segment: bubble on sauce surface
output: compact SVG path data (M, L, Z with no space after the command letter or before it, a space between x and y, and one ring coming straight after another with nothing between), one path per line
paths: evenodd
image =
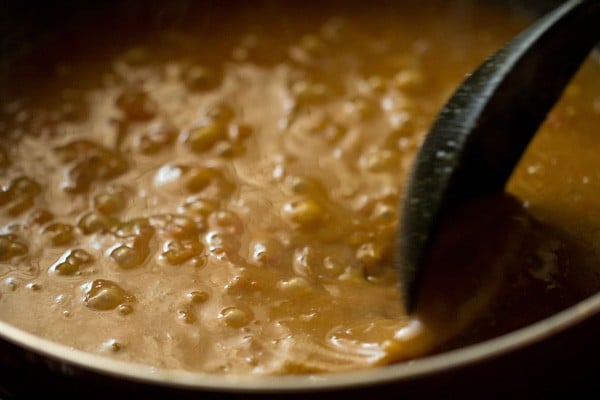
M107 340L101 344L101 348L103 351L107 351L115 353L119 352L125 348L125 344L121 341L117 339L112 338Z
M206 125L189 129L184 134L184 143L188 145L191 151L197 153L202 153L209 150L219 142L228 139L228 131L227 126L217 122L213 122Z
M42 191L41 185L33 179L27 176L21 176L11 180L8 184L0 189L0 205L10 216L16 216L33 207L36 198Z
M42 284L41 284L37 282L31 282L25 285L26 288L32 291L38 291L42 290L43 287Z
M197 304L206 302L209 298L210 297L208 292L200 290L194 290L192 291L191 291L186 294L186 298L191 302Z
M200 199L192 199L187 202L179 208L189 216L197 221L204 222L210 214L217 210L218 206L216 202L208 199L198 198Z
M196 268L204 267L207 263L208 259L208 257L205 253L201 255L192 257L189 261L190 265L191 265Z
M253 133L253 129L251 126L244 124L231 124L229 126L228 135L231 142L237 143L241 142L249 138Z
M17 257L25 255L28 251L28 247L26 243L18 236L13 234L8 234L4 235L0 235L0 261L6 261L11 259Z
M198 227L194 220L185 215L173 214L160 214L150 217L149 221L151 225L164 235L170 238L181 240L196 240L198 236Z
M120 93L115 102L116 107L123 113L126 118L134 122L139 121L147 121L154 118L157 112L157 104L144 89L133 87L132 88L128 88Z
M10 277L5 278L3 282L5 287L10 291L16 291L19 285L17 279L14 277Z
M116 262L118 266L124 269L131 269L136 268L142 266L148 255L149 250L144 246L137 246L129 244L121 244L113 249L110 253L110 257Z
M129 303L135 301L135 297L123 289L113 281L102 279L97 279L83 285L82 290L84 294L83 300L85 305L92 310L103 311L112 310L123 304Z
M278 288L285 293L296 296L309 294L312 290L311 284L303 277L293 277L286 280L282 280L277 283Z
M192 168L186 173L184 186L186 190L190 193L195 193L199 192L203 190L211 184L218 176L218 172L214 169L203 167L196 167Z
M224 124L228 124L235 116L235 111L233 107L230 103L224 102L219 102L219 103L212 105L207 111L205 115L208 120Z
M314 200L309 198L302 198L285 203L281 210L284 217L298 228L303 229L309 229L317 227L323 223L326 218L326 212L320 204Z
M107 215L111 215L116 214L120 212L124 209L126 205L126 201L125 194L121 191L110 193L103 193L98 195L94 197L93 204L94 202L94 208L102 214Z
M129 304L121 304L117 307L118 313L124 316L131 314L133 311L133 307Z
M115 228L114 233L117 237L126 238L142 238L149 239L154 235L155 229L151 226L150 221L146 218L134 218L127 221L119 223Z
M154 183L155 187L160 187L167 184L175 181L179 179L183 176L184 172L184 168L180 166L176 165L168 164L161 166L155 174Z
M47 223L54 219L54 214L51 212L45 209L37 209L39 210L34 210L30 215L28 219L29 224L40 225Z
M155 125L146 132L138 136L135 142L135 146L142 154L153 155L161 151L169 149L170 147L175 141L178 135L178 130L173 127L164 125Z
M240 156L245 153L246 147L240 143L233 142L227 141L219 141L214 147L214 152L219 156L226 159L229 159Z
M210 214L208 221L210 225L214 230L228 234L240 234L243 229L243 223L239 216L235 213L231 211L227 210L218 210Z
M92 185L96 182L110 180L126 172L128 168L128 164L123 155L118 152L109 149L88 139L79 139L54 148L55 153L63 164L66 166L66 180L62 183L63 188L67 193L80 194L87 193Z
M250 322L252 317L249 312L237 307L227 307L220 312L218 317L228 326L232 328L241 328L245 326Z
M69 301L68 297L64 294L58 294L54 299L54 304L59 305L65 304Z
M391 224L396 223L397 219L397 207L384 201L380 201L375 204L369 218L377 223L386 224Z
M194 257L200 256L205 247L197 240L175 240L173 241L168 241L165 245L161 254L161 256L168 264L175 265L180 265L190 260Z
M79 229L85 234L102 233L106 233L111 231L117 223L116 219L100 213L96 212L89 212L82 216L78 223Z
M72 225L58 222L45 226L41 231L49 238L52 245L57 246L61 246L69 244L75 239L75 233Z
M77 275L80 271L80 267L87 264L91 263L93 261L93 257L86 251L82 249L74 249L69 251L62 255L56 263L50 267L50 271L59 275L68 276Z
M205 241L211 254L221 254L234 253L238 251L241 245L240 238L236 235L220 232L216 230L212 230L207 232L204 238Z
M187 324L191 324L195 322L197 318L195 314L191 308L187 307L184 307L180 308L176 311L177 317L179 320Z
M286 254L284 246L280 241L275 238L266 237L262 238L258 238L251 242L250 248L251 252L251 259L253 263L262 266L279 266L283 261Z

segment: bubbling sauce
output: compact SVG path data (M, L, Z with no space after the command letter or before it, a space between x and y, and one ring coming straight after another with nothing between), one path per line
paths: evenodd
M391 259L401 189L415 152L437 110L467 72L524 26L525 20L490 7L406 2L375 10L283 7L260 12L240 5L238 10L223 10L228 19L219 29L208 21L162 30L150 39L124 40L121 47L97 45L54 63L52 73L37 77L2 100L0 119L0 276L0 319L22 329L75 348L128 361L172 369L233 374L283 374L344 371L395 362L473 342L513 329L556 311L598 290L598 271L591 268L594 252L579 243L600 225L600 179L595 149L600 143L589 132L600 123L599 65L589 62L548 121L511 185L521 204L504 200L480 207L477 219L464 214L447 234L449 244L436 256L447 268L426 281L417 315L409 316L403 311ZM594 212L596 223L588 222L587 211ZM533 305L552 304L541 311Z

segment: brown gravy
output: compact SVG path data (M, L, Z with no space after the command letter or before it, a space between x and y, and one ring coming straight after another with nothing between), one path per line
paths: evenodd
M0 105L0 270L0 318L22 329L74 348L158 367L230 374L280 374L341 371L395 362L471 343L514 329L548 315L596 291L600 286L597 266L597 240L600 224L600 179L597 154L600 143L600 66L592 61L585 66L543 128L509 187L520 203L502 200L476 212L487 217L474 228L466 223L448 234L449 249L441 250L438 264L454 266L425 285L423 301L415 317L408 317L401 308L391 256L400 192L413 155L437 110L465 75L527 22L492 7L404 3L376 10L279 8L263 13L240 6L218 30L210 23L166 29L151 40L125 41L120 49L89 48L90 60L84 54L53 64L53 75L40 77Z

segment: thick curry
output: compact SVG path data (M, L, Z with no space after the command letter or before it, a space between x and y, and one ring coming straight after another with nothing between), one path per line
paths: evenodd
M368 9L364 6L306 7L267 3L259 10L240 5L235 9L186 10L189 20L147 35L123 35L121 41L93 35L85 49L50 62L44 73L4 81L0 109L0 319L27 331L74 348L157 367L230 374L281 374L343 371L396 362L479 341L531 323L599 290L598 243L600 232L600 64L590 59L543 127L510 184L510 196L475 205L455 217L426 278L417 314L408 317L402 308L391 257L401 191L414 154L438 109L465 75L528 22L493 6L435 1L401 3Z

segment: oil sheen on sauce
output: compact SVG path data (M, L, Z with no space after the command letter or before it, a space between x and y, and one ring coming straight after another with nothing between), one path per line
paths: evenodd
M344 371L400 361L492 337L554 312L598 290L598 270L592 269L600 223L600 180L596 150L600 144L591 127L600 125L600 68L592 61L586 65L544 127L511 184L513 197L471 207L446 234L446 243L434 258L442 268L424 285L423 298L415 316L408 317L402 309L391 260L398 201L411 159L438 108L467 73L522 27L527 21L491 7L450 5L446 2L406 2L378 9L279 6L258 11L241 5L238 10L213 10L213 22L189 12L190 23L124 41L119 48L92 34L87 50L65 56L17 90L10 85L0 105L0 319L29 332L81 350L163 368L230 374L283 374Z

